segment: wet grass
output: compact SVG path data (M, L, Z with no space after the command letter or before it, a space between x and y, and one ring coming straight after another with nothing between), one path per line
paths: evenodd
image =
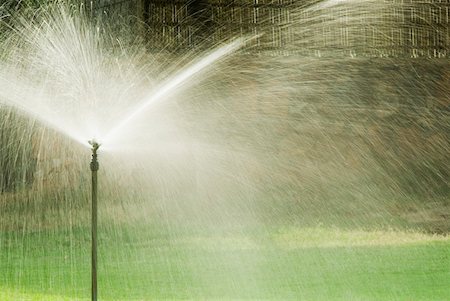
M121 227L116 229L104 228L100 240L100 254L99 289L101 300L212 300L262 299L285 300L445 300L450 294L448 283L450 276L450 239L446 236L394 230L372 231L355 230L351 231L328 228L291 228L266 229L262 231L219 231L215 232L136 227L127 229ZM90 292L89 228L80 228L69 231L60 231L28 233L10 232L1 234L0 257L0 300L10 301L25 300L88 300Z

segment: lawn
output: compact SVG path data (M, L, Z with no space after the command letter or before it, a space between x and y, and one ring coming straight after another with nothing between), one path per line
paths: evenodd
M446 236L401 230L348 230L320 227L311 228L287 227L259 230L231 231L157 230L140 226L136 227L101 228L100 247L99 300L237 300L241 299L310 300L447 300L450 295L450 239ZM77 228L70 231L56 230L31 233L1 232L0 259L0 301L36 300L42 301L65 300L89 300L90 289L89 228Z

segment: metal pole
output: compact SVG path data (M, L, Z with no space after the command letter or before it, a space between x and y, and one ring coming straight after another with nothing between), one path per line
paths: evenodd
M93 140L88 142L92 145L92 159L90 165L92 176L92 203L91 236L92 240L91 267L91 301L97 301L97 218L98 214L97 205L97 172L99 169L99 164L97 158L97 151L100 146L98 143Z

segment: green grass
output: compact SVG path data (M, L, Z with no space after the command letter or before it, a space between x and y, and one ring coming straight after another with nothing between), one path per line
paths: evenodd
M450 241L448 237L410 232L387 230L383 231L341 230L333 228L283 228L260 231L219 231L215 232L179 230L170 231L141 227L131 228L103 229L100 239L100 254L99 290L100 300L219 300L259 299L289 300L447 300L450 295ZM68 231L28 233L10 232L0 234L0 301L36 300L42 301L65 300L89 300L90 289L89 260L90 253L89 228Z

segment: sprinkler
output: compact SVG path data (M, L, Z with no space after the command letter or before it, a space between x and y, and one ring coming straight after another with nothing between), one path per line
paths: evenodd
M91 264L91 301L97 301L97 217L98 213L97 208L97 172L99 169L99 164L97 158L97 151L101 145L93 139L88 142L92 147L92 159L90 163L90 167L92 175L92 207L91 230L92 245Z

